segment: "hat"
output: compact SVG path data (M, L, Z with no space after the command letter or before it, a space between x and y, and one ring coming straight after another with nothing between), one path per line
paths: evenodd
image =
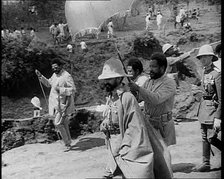
M218 58L214 53L213 49L211 45L206 44L206 45L201 46L198 52L198 55L196 57L199 59L200 56L208 55L212 55L213 57L212 62L213 60L213 62L218 60Z
M35 108L36 107L39 108L41 111L42 109L40 106L40 101L38 97L34 96L31 100L31 102Z
M164 44L162 48L163 53L165 54L166 51L172 47L173 47L173 45L166 43L168 44Z
M111 58L104 63L104 68L103 66L102 74L99 76L98 77L99 80L106 79L114 78L119 77L130 77L133 75L129 75L125 73L123 64L122 64L120 60L112 57L113 58Z

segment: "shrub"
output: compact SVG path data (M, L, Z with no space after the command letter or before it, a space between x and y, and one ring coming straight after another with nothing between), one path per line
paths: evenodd
M18 39L2 40L2 70L1 75L2 95L11 97L15 97L28 96L33 91L40 91L39 83L37 77L35 73L36 68L42 72L50 76L50 62L53 57L61 56L60 53L50 48L46 48L46 44L38 41L32 40L28 38Z

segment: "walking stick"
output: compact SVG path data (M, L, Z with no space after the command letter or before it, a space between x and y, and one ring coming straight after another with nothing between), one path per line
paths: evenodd
M115 47L115 48L117 52L119 59L121 62L123 66L123 68L126 74L127 74L127 71L122 60L121 55L117 47L116 41L115 43L114 41ZM128 82L131 82L130 78L128 77L127 76Z
M41 87L42 92L44 96L47 107L48 109L48 102L44 91L43 87L39 78L38 79L39 83Z

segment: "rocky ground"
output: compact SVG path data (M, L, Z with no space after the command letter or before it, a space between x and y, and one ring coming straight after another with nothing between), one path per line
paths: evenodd
M91 127L84 123L82 126L85 131L71 131L73 135L72 150L68 152L63 152L64 148L60 141L56 141L57 137L55 133L45 132L47 122L41 119L37 121L18 123L7 123L4 127L10 128L7 135L2 135L2 144L9 148L2 150L2 174L3 179L14 178L76 178L78 179L100 177L107 161L107 152L104 142L104 134L90 130ZM176 117L181 118L183 121L176 125L177 145L170 147L172 158L172 164L175 178L221 178L221 153L215 148L213 148L215 155L212 159L212 171L204 173L198 173L190 171L194 165L200 163L202 150L201 146L200 127L196 117L196 113L200 96L198 88L194 85L195 79L188 79L181 82L175 101L175 106L173 111ZM203 13L198 22L191 20L193 31L189 33L185 33L179 29L174 30L172 22L167 23L166 36L162 36L157 30L155 22L151 30L154 34L161 44L167 43L178 44L183 51L187 51L204 44L214 42L221 39L221 12L214 6L204 7ZM13 100L3 97L2 100L2 114L3 118L24 118L32 115L32 107L30 104L30 99L17 100ZM117 36L118 47L124 55L130 47L133 34L140 34L144 28L144 15L141 15L128 20L129 26L126 31L115 32ZM200 77L200 64L195 57L197 52L189 58L186 63L197 71ZM38 36L50 40L48 36L43 32L39 32ZM189 4L193 7L201 6L199 4ZM99 114L97 114L95 119L99 122ZM86 131L96 132L92 134L86 134ZM90 49L94 51L94 45L90 45ZM47 111L44 105L44 114ZM99 48L104 48L102 43ZM3 139L9 143L5 144ZM89 57L92 52L88 52ZM11 141L7 141L11 136ZM82 114L79 118L83 118ZM17 132L15 136L13 132ZM44 99L41 100L44 104ZM75 122L74 126L78 125Z

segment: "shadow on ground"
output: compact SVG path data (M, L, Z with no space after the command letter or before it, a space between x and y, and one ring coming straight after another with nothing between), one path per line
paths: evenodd
M222 167L217 167L219 168L213 168L209 171L211 172L214 171L218 171L222 169Z
M71 147L71 150L79 150L84 151L95 147L99 147L105 145L105 139L99 138L94 138L88 137L86 138L81 138L76 144Z
M195 167L195 164L189 163L176 163L178 164L173 164L172 167L173 173L179 172L186 173L191 173L192 172L192 168Z

